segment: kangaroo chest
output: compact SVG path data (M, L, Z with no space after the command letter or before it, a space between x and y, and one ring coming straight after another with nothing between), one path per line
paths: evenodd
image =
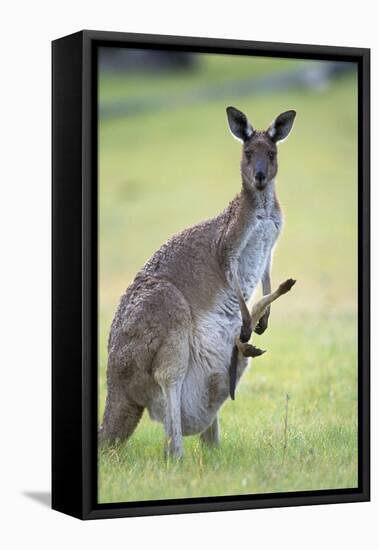
M277 215L266 215L258 213L255 217L252 227L241 247L238 259L238 271L241 288L246 299L249 299L262 277L271 253L271 251L278 237L281 227L281 218Z

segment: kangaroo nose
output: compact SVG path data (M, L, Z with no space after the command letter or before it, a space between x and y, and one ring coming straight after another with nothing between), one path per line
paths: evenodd
M257 171L255 178L258 183L263 183L265 181L266 177L265 173L261 171L259 171L258 173Z

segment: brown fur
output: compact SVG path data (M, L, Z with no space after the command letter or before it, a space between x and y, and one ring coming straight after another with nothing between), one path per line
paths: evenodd
M243 300L248 299L261 279L265 295L270 287L271 250L280 232L281 214L275 190L276 159L270 159L269 153L275 146L276 121L265 134L253 131L244 114L228 108L228 116L237 134L250 136L245 142L241 164L242 190L218 216L200 223L175 235L158 250L140 271L121 299L112 324L108 342L107 399L100 435L105 440L129 437L135 428L144 408L148 409L150 416L164 424L166 435L165 451L173 455L182 456L182 435L201 433L203 441L209 444L219 442L218 410L229 394L228 370L230 357L241 326L240 302L236 293L236 281L239 286ZM247 366L247 358L240 352L236 367L236 383ZM267 307L264 307L260 324L262 332L267 326ZM277 118L281 123L286 124L289 117L285 114ZM249 150L255 157L249 160Z

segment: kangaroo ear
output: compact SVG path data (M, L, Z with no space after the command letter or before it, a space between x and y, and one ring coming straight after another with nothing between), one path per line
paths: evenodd
M250 138L253 134L254 130L252 126L244 113L233 107L229 105L226 109L229 127L231 132L234 137L243 142Z
M267 132L270 138L275 142L279 142L285 140L288 136L292 128L296 113L294 110L289 110L279 115L272 123L268 129Z

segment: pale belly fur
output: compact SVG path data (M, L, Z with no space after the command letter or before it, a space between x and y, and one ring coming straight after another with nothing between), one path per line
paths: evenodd
M190 356L187 372L183 383L181 397L182 430L184 435L190 435L202 432L213 422L219 409L229 395L229 378L228 371L235 338L239 333L241 326L241 318L234 290L230 288L226 288L221 291L212 309L198 319L190 337ZM277 234L272 231L273 221L256 224L254 235L246 244L239 262L239 271L241 288L247 300L251 297L262 277L268 259ZM150 415L153 419L163 422L164 408L164 399L159 389L148 407ZM248 359L240 357L238 369L238 379L247 367Z

